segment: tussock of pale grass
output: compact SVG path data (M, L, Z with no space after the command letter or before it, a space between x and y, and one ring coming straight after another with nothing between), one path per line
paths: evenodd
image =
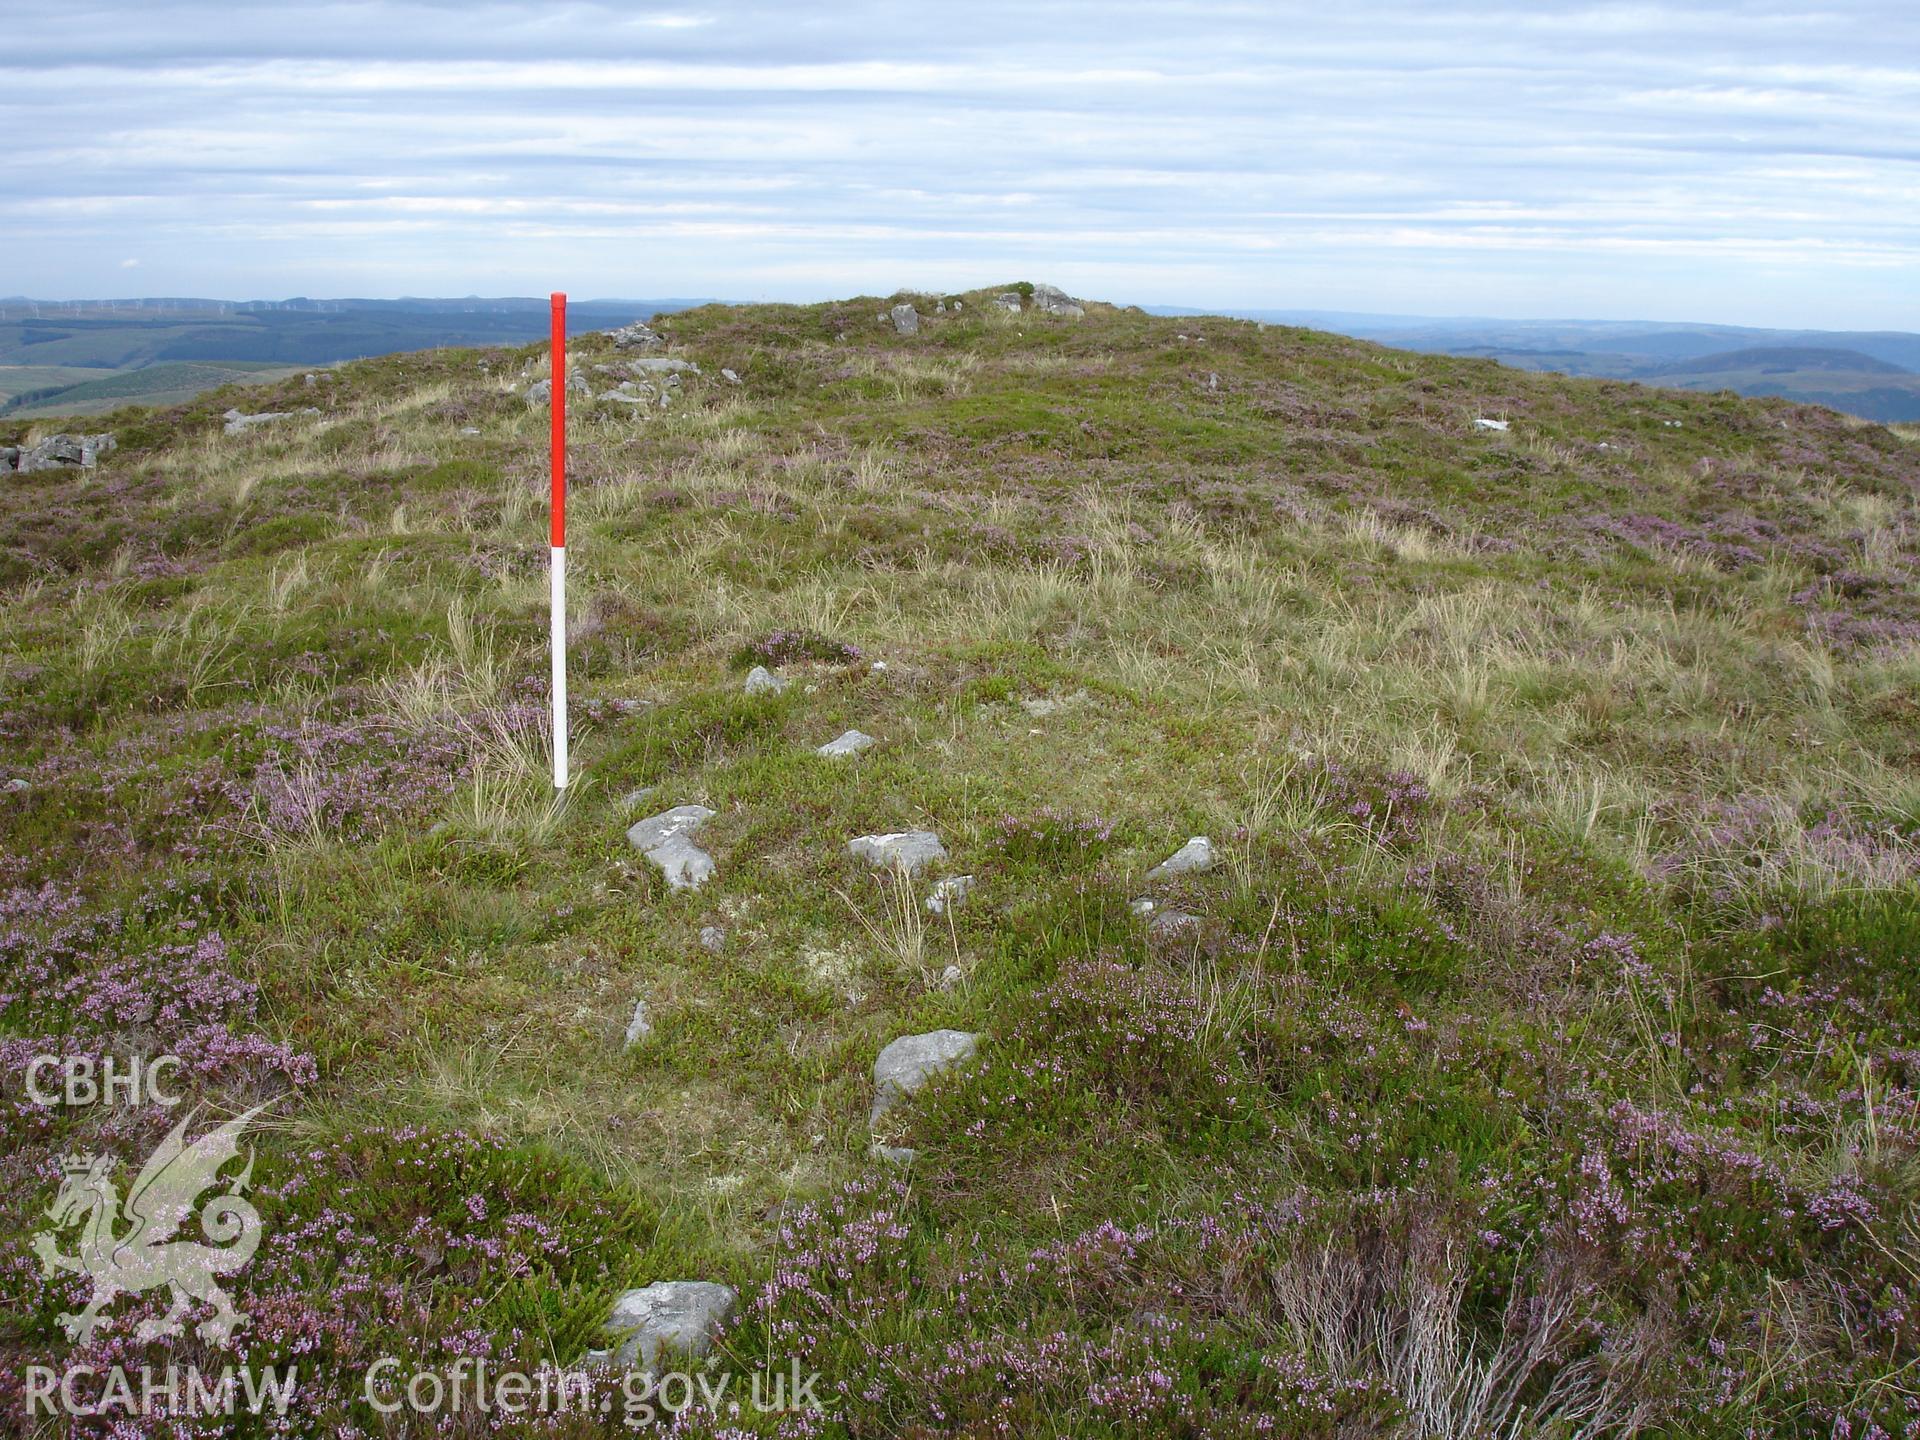
M451 815L463 827L493 842L522 841L545 842L557 832L574 798L586 790L591 779L583 774L574 774L566 791L556 791L552 784L553 753L550 735L545 724L528 724L525 714L490 705L460 718L457 729L469 746L470 760L466 782L454 799ZM576 743L585 738L576 730Z
M494 703L503 688L504 672L491 624L477 625L465 600L457 596L447 607L447 649L434 652L416 664L384 678L376 688L382 707L413 729L422 731L469 712L481 712Z
M835 890L876 949L894 964L930 982L931 977L927 959L927 927L924 907L913 878L904 868L896 867L881 871L870 877L869 903L863 905L845 891Z
M897 462L885 451L871 446L862 450L855 456L849 475L849 483L854 490L871 495L892 493L897 487Z
M1626 1346L1597 1352L1587 1342L1589 1300L1570 1262L1550 1256L1537 1258L1514 1287L1494 1339L1480 1339L1466 1312L1470 1278L1454 1246L1436 1231L1417 1228L1398 1254L1364 1255L1341 1238L1301 1247L1275 1268L1269 1280L1270 1301L1298 1342L1336 1375L1378 1375L1401 1398L1412 1433L1435 1440L1477 1440L1548 1433L1574 1440L1637 1435L1656 1412L1643 1389L1664 1346L1659 1326L1650 1319L1634 1329Z

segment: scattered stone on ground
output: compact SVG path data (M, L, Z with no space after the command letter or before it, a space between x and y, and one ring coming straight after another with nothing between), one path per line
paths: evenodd
M646 1000L642 998L636 1001L629 1024L625 1032L625 1046L631 1047L645 1040L653 1031Z
M14 777L7 780L0 789L7 793L23 793L31 788L29 782L19 777Z
M1220 382L1218 374L1214 372L1209 372L1207 376L1206 387L1209 392L1217 392L1220 387Z
M733 1287L711 1281L662 1281L622 1293L615 1301L606 1330L620 1338L612 1356L617 1366L658 1374L663 1354L700 1362L710 1354L715 1340L737 1312L738 1296Z
M848 842L848 850L854 857L864 859L875 869L894 868L912 876L928 864L946 861L948 853L936 835L929 831L918 830L868 835L855 838Z
M661 346L664 342L661 336L645 323L637 322L608 332L616 349L649 349Z
M630 814L645 804L654 794L657 787L643 786L628 792L622 796L619 802L623 811Z
M462 436L467 437L479 436L482 432L478 427L469 427L461 427L458 433Z
M943 299L935 304L935 314L944 315L947 311L947 307Z
M662 870L671 888L698 888L713 873L714 863L710 855L693 842L690 834L716 813L708 807L695 804L675 807L637 822L626 832L629 842Z
M900 1165L911 1165L917 1158L917 1150L911 1147L889 1145L875 1140L870 1147L870 1153L877 1159L889 1164Z
M1156 940L1168 940L1184 933L1201 923L1200 917L1173 908L1157 912L1148 928L1149 936Z
M1022 709L1032 718L1046 718L1060 710L1061 702L1055 699L1043 697L1042 698L1026 699L1019 702Z
M551 397L552 383L551 378L544 378L530 385L524 398L530 406L549 403ZM593 399L593 393L585 378L576 373L568 375L567 384L568 392L589 400Z
M701 927L699 934L699 942L703 950L713 954L718 954L723 950L726 942L726 932L722 927L711 925Z
M1510 421L1480 417L1476 417L1474 423L1477 428L1499 432L1507 432L1510 428Z
M941 988L952 989L964 981L964 973L958 964L949 964L944 968L940 977Z
M1016 292L1004 292L996 296L993 303L1001 309L1018 314L1022 308L1021 296Z
M680 357L645 357L628 361L628 370L637 377L652 374L676 375L685 374L701 374L700 367L695 363Z
M898 1102L914 1094L933 1077L976 1054L980 1037L976 1034L948 1029L897 1038L882 1049L873 1066L875 1095L870 1116L870 1127L877 1124Z
M975 878L971 873L944 878L934 885L925 902L925 907L928 912L936 914L944 913L950 904L958 904L974 887Z
M117 447L116 436L111 432L96 434L72 434L63 432L26 446L10 446L0 449L0 469L26 474L51 470L94 467L99 457Z
M1211 868L1215 860L1210 838L1206 836L1195 836L1164 862L1150 870L1147 875L1148 879L1168 878L1182 874L1203 872Z
M763 666L756 665L749 672L745 678L743 685L744 692L750 695L759 694L778 694L785 690L789 682Z
M739 385L743 383L740 376L732 369L723 367L720 373L723 380L730 384Z
M294 412L261 412L249 414L242 412L236 408L230 408L223 414L224 432L228 435L240 434L253 427L274 422L288 417Z
M817 747L817 754L828 757L841 757L852 756L877 744L875 738L855 729L849 729L833 740Z
M1036 284L1033 289L1032 308L1043 313L1077 318L1085 315L1083 304L1057 287L1047 284Z
M1157 902L1149 897L1140 897L1131 901L1129 905L1130 912L1136 916L1149 916L1157 909Z
M909 303L902 303L891 307L890 316L897 335L913 335L919 332L919 318L913 306Z

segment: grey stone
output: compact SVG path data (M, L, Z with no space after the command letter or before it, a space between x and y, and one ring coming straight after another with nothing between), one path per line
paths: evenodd
M636 1001L629 1024L625 1032L625 1046L632 1047L644 1041L653 1031L646 1000L642 998Z
M925 901L926 911L935 914L944 913L950 904L958 904L972 889L976 880L972 874L966 874L944 878L935 884Z
M940 301L936 305L934 314L945 314L948 309L944 301Z
M462 427L458 433L464 437L473 437L478 436L483 432L477 427Z
M980 1036L971 1033L945 1029L896 1039L883 1048L873 1065L875 1096L870 1116L870 1127L878 1122L900 1101L916 1093L933 1077L974 1056L977 1052Z
M1018 313L1022 310L1022 303L1021 296L1016 292L1005 292L996 296L993 303L1000 308L1009 312Z
M874 1158L888 1164L904 1166L912 1164L917 1158L918 1151L912 1147L894 1146L875 1141L870 1145L870 1152Z
M1477 428L1497 432L1507 432L1510 428L1510 421L1480 417L1475 417L1474 424Z
M651 406L653 399L651 390L644 394L630 393L623 389L617 389L605 393L600 397L602 400L630 406Z
M849 729L833 740L818 747L816 753L822 756L835 758L851 756L872 747L878 743L875 738L855 729Z
M529 406L550 403L552 384L551 378L544 378L529 386L525 398ZM583 376L575 373L569 375L567 381L567 392L591 400L593 396L590 386Z
M1133 915L1142 917L1152 915L1157 907L1157 902L1149 897L1139 897L1130 902L1129 909Z
M739 385L743 383L740 376L732 369L723 367L720 373L723 380L730 384Z
M13 777L6 781L5 785L0 787L0 791L7 793L23 793L31 788L29 782L19 777Z
M1169 909L1157 912L1147 929L1151 939L1166 941L1180 936L1201 924L1200 917L1174 909Z
M713 954L718 954L724 949L726 941L726 932L722 927L710 925L702 928L699 933L699 942L703 950Z
M111 432L92 435L61 433L15 451L12 466L18 473L27 474L57 469L92 468L100 456L115 448L117 441Z
M682 374L701 374L700 367L695 363L679 357L647 357L628 361L628 370L638 376L653 374L677 375Z
M1208 836L1194 836L1173 855L1147 873L1147 879L1170 878L1182 874L1203 872L1211 868L1214 863L1213 847Z
M631 814L653 796L656 787L645 786L634 789L621 797L620 804L624 813Z
M609 332L616 349L648 349L658 347L664 343L663 339L646 323L636 322Z
M19 446L0 446L0 472L12 472L16 470L22 453Z
M951 989L962 983L965 977L961 967L956 964L948 964L941 973L940 982L942 988Z
M1058 288L1047 284L1036 284L1033 291L1032 308L1043 313L1076 318L1084 316L1085 312L1082 303Z
M709 1281L661 1281L620 1295L614 1303L606 1330L620 1338L612 1356L617 1366L657 1374L663 1354L700 1362L710 1354L715 1339L736 1314L739 1299L732 1287Z
M702 805L685 805L670 809L635 823L627 832L629 842L662 870L671 888L697 888L711 876L715 867L711 856L692 841L691 834L716 812Z
M744 692L750 695L763 694L778 694L785 690L789 682L763 666L756 666L751 669L743 683Z
M891 308L890 317L897 334L904 335L913 335L919 332L919 318L913 306L904 302Z
M225 433L229 435L239 434L257 426L288 418L292 412L272 412L244 413L236 408L231 408L223 414Z
M929 831L908 831L861 836L849 841L848 850L854 857L864 859L875 869L891 868L901 870L911 877L928 864L947 860L948 853L935 834Z

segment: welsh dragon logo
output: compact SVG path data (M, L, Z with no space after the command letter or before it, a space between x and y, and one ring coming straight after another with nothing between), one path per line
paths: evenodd
M108 1155L74 1154L62 1157L63 1183L47 1214L53 1225L35 1238L34 1248L47 1275L63 1272L86 1274L94 1288L86 1309L59 1317L70 1340L88 1343L105 1310L120 1296L168 1286L173 1302L164 1316L142 1322L135 1331L139 1341L177 1337L193 1300L213 1305L215 1313L196 1325L197 1335L220 1344L248 1321L215 1281L244 1267L257 1248L262 1227L258 1211L244 1197L254 1161L250 1148L245 1167L199 1209L200 1228L209 1244L174 1239L203 1193L220 1183L219 1171L239 1154L241 1136L249 1122L274 1102L269 1100L188 1143L185 1133L201 1108L197 1106L176 1124L144 1165L123 1203L112 1177L116 1161ZM82 1227L74 1255L57 1250L57 1233L77 1223Z

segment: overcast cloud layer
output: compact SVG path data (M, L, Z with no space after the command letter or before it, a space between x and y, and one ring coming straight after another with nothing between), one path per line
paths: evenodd
M0 0L3 219L0 223L0 292L45 296L519 294L800 298L1041 278L1096 297L1145 303L1627 318L1920 329L1920 7L1907 0L1843 4L1532 4L1465 17L1443 4L921 4L429 5L47 4Z

